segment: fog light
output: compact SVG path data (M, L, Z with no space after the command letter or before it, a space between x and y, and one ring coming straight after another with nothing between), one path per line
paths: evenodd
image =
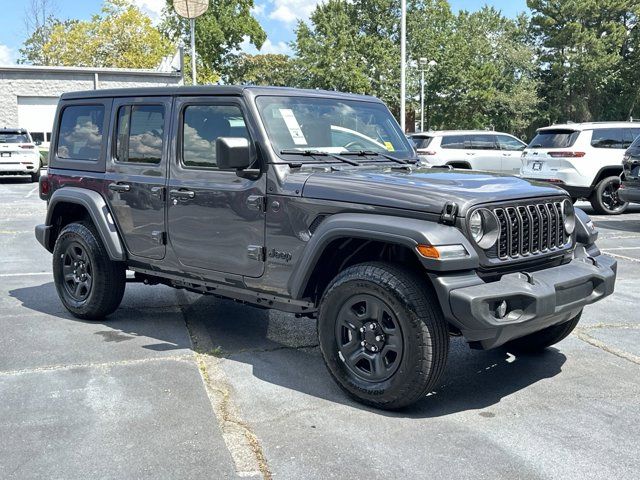
M507 309L508 307L507 302L503 300L503 301L499 303L496 309L496 314L497 318L501 319L505 317L507 313Z

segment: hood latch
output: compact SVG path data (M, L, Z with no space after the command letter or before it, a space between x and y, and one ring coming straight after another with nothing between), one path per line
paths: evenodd
M447 202L444 206L441 214L440 223L448 225L454 225L458 211L458 207L457 203L453 202Z

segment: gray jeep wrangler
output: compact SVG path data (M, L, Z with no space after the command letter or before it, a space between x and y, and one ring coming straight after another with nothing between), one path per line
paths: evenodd
M565 191L512 177L460 170L419 168L413 148L384 104L375 98L331 92L259 87L210 86L105 90L64 94L57 110L48 173L40 182L41 197L49 202L46 220L35 232L40 243L53 254L53 273L60 300L73 315L85 319L102 319L119 307L127 280L161 284L316 318L320 347L328 369L340 387L363 403L392 410L411 404L433 390L444 369L451 335L462 335L472 348L488 349L504 345L515 351L541 350L565 338L578 323L583 307L613 293L617 262L601 253L595 244L597 234L588 216L574 207Z

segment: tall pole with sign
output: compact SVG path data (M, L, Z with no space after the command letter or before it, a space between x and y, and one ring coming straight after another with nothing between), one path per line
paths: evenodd
M205 13L209 6L209 0L174 0L173 5L177 14L182 17L190 20L191 48L191 60L193 85L197 85L196 68L195 30L195 19Z

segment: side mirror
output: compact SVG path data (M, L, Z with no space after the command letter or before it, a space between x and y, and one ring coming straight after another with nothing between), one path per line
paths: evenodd
M220 170L244 170L250 167L252 162L249 142L246 138L240 137L219 137L216 141L215 147L216 151L216 159L217 165Z

